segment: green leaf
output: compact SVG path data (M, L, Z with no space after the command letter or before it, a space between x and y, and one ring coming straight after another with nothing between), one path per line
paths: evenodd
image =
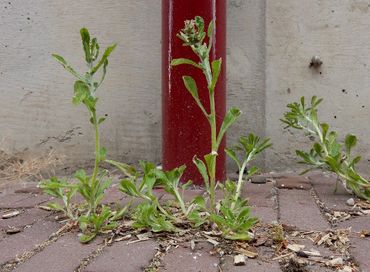
M107 152L105 147L102 147L101 149L100 147L98 160L100 162L105 160Z
M216 162L217 161L212 159L218 155L216 154L215 154L209 153L211 154L206 154L204 157L207 167L209 177L210 176L214 173L215 173Z
M88 243L94 239L97 235L96 233L91 233L93 234L82 234L80 237L80 242L85 244Z
M252 167L248 169L247 179L248 179L254 175L259 172L259 168L255 166L252 166Z
M225 148L225 152L230 158L234 160L237 165L239 170L240 170L241 166L238 158L236 154L233 150L229 148Z
M85 101L90 94L89 89L85 82L79 80L75 82L74 87L74 92L73 103L76 104L80 104L80 103Z
M63 68L77 78L79 79L83 78L69 65L68 64L63 57L60 56L56 54L52 54L52 57L58 61L63 67Z
M196 16L195 18L195 22L199 32L200 32L200 33L204 31L204 19L200 16Z
M190 76L183 76L183 81L186 88L188 90L195 100L199 100L198 91L197 85L194 79Z
M221 58L218 60L216 60L212 62L212 73L213 77L212 78L212 82L210 88L211 92L214 92L221 70L222 60Z
M98 124L104 123L103 122L107 119L105 117L101 117L100 119L99 117Z
M105 65L105 63L110 55L116 47L117 45L118 44L114 44L110 46L105 50L105 51L101 59L97 65L92 69L91 74L93 75L104 63Z
M214 24L214 20L212 20L209 24L207 32L208 38L212 38L213 34Z
M357 142L357 137L355 135L351 134L350 134L346 136L345 141L346 151L349 156L350 153L352 148L356 146Z
M198 90L197 85L195 81L192 77L188 76L183 76L183 81L186 88L192 96L201 110L202 110L203 114L208 118L208 114L204 108L203 104L201 102L198 95Z
M129 177L136 177L137 175L137 171L135 167L127 164L111 160L104 160L108 163L116 167L125 175Z
M241 115L241 111L237 108L236 107L232 107L228 112L225 117L221 126L219 133L217 137L217 146L219 146L227 130L238 118Z
M59 204L54 202L50 202L52 203L48 203L47 206L48 207L52 209L57 211L61 211L64 212L64 208Z
M83 47L85 54L85 59L87 63L91 63L92 61L92 59L90 49L90 36L89 32L86 28L82 28L80 31L80 33L82 41Z
M171 66L175 66L187 64L187 65L191 65L199 69L202 69L202 67L198 64L192 60L184 58L180 58L176 59L173 59L171 62Z
M229 240L238 241L246 241L250 240L250 237L248 233L237 233L233 234L225 235L225 239Z
M199 196L197 196L192 200L192 204L193 203L198 206L204 209L206 208L206 204L205 200L203 196L197 195Z
M200 173L202 177L207 190L208 192L209 190L209 177L207 172L207 168L203 161L198 158L195 155L193 158L193 163L197 166L198 170Z
M119 189L123 192L131 196L137 197L141 195L140 194L137 189L134 182L132 180L128 179L125 179L120 182L120 186Z

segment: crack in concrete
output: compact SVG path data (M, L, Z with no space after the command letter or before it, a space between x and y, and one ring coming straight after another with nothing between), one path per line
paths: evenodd
M82 135L81 129L83 129L80 127L75 127L71 129L66 131L64 134L56 136L51 136L44 139L41 139L39 144L37 145L43 145L47 143L52 140L54 140L60 143L62 143L70 141L74 136L79 135L77 136Z

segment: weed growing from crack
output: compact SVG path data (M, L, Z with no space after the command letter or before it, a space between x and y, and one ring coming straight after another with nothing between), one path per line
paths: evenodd
M345 138L344 144L339 142L337 138L339 134L335 131L330 131L328 124L319 122L317 111L319 104L323 101L315 96L312 96L310 104L306 104L304 96L299 102L288 104L289 111L285 113L282 122L287 125L286 128L291 128L305 131L307 136L312 137L315 141L310 151L297 150L296 154L303 160L299 163L308 165L310 168L302 173L303 174L309 171L317 169L322 169L330 171L336 174L338 178L335 190L337 190L339 180L345 189L349 192L354 194L363 199L370 200L370 182L359 174L356 170L356 165L361 161L361 156L352 156L352 149L357 145L357 137L349 133Z
M89 113L90 121L94 129L95 139L95 161L93 171L91 176L86 174L85 170L80 170L76 172L75 177L78 183L71 183L64 180L59 180L55 177L45 181L42 181L39 185L46 193L62 200L62 204L56 203L50 203L49 207L55 210L64 212L71 220L80 221L80 227L84 234L81 237L81 242L90 242L101 231L112 229L116 224L113 222L122 216L123 211L113 211L108 207L100 207L100 203L104 195L105 190L109 187L111 182L107 177L107 171L100 169L100 164L105 160L106 154L106 149L101 147L99 126L105 121L105 117L98 117L97 112L97 101L98 103L97 91L105 79L108 63L108 58L115 48L116 44L108 46L99 60L100 47L96 38L91 38L87 28L82 28L80 31L86 64L88 69L83 76L77 72L68 64L64 58L56 54L52 55L65 69L75 77L73 103L76 105L83 104ZM77 192L84 198L84 202L80 207L79 211L74 208L71 200ZM96 79L97 72L101 71L100 79Z

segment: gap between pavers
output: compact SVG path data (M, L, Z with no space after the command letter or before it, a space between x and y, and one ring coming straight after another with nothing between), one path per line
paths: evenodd
M76 233L67 233L55 242L48 246L42 251L32 257L24 263L17 267L14 271L21 272L28 272L32 271L43 272L62 272L73 271L80 265L81 261L97 248L102 239L100 238L96 239L92 242L86 245L80 243Z
M212 250L213 246L206 242L202 242L197 244L195 249L193 252L190 247L190 243L185 243L180 245L176 248L169 251L165 256L162 263L163 267L159 268L159 272L173 272L177 271L186 272L218 272L219 258L210 254L211 249Z
M338 183L338 190L334 194L334 190L336 185L336 177L334 177L329 175L321 174L310 175L309 178L316 193L319 198L325 205L328 209L335 211L345 211L347 212L352 210L352 207L347 205L346 202L349 198L355 198L354 196L345 191L342 185Z
M60 226L59 224L54 222L48 221L44 222L40 221L27 228L25 228L23 232L9 236L0 241L0 248L2 249L0 252L0 265L10 261L15 258L27 251L34 250L35 246L47 241L50 235L58 230Z
M283 223L296 226L299 230L327 230L330 226L321 213L319 208L315 202L314 198L311 196L310 191L297 190L293 190L279 189L279 202L280 222Z
M127 241L117 242L110 246L105 247L101 254L88 265L83 271L88 272L133 272L142 271L149 265L155 254L159 244L152 240L145 241L129 244L128 245Z

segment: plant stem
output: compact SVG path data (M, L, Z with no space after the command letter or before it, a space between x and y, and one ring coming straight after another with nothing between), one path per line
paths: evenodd
M96 184L96 179L98 174L100 161L100 137L98 121L96 116L96 112L95 110L91 112L92 116L92 119L95 132L95 162L93 172L91 179L91 183L90 185L92 189L92 190L95 194ZM95 197L92 197L90 205L90 209L91 209L94 214L96 209L94 201L95 201Z
M176 196L176 198L178 202L183 213L186 214L187 212L184 202L178 191L179 190L174 190L174 192Z
M218 152L217 139L217 135L216 118L215 101L213 92L211 92L210 95L210 108L211 112L210 114L211 136L211 145L212 143L211 150L211 165L213 166L210 170L210 200L211 210L214 211L216 206L215 202L215 194L216 176L217 150Z
M239 170L239 174L237 187L233 202L232 202L231 206L231 210L233 210L235 207L236 203L240 196L241 192L242 184L244 183L243 178L244 173L245 169L247 166L248 160L245 160L242 165L240 169Z

